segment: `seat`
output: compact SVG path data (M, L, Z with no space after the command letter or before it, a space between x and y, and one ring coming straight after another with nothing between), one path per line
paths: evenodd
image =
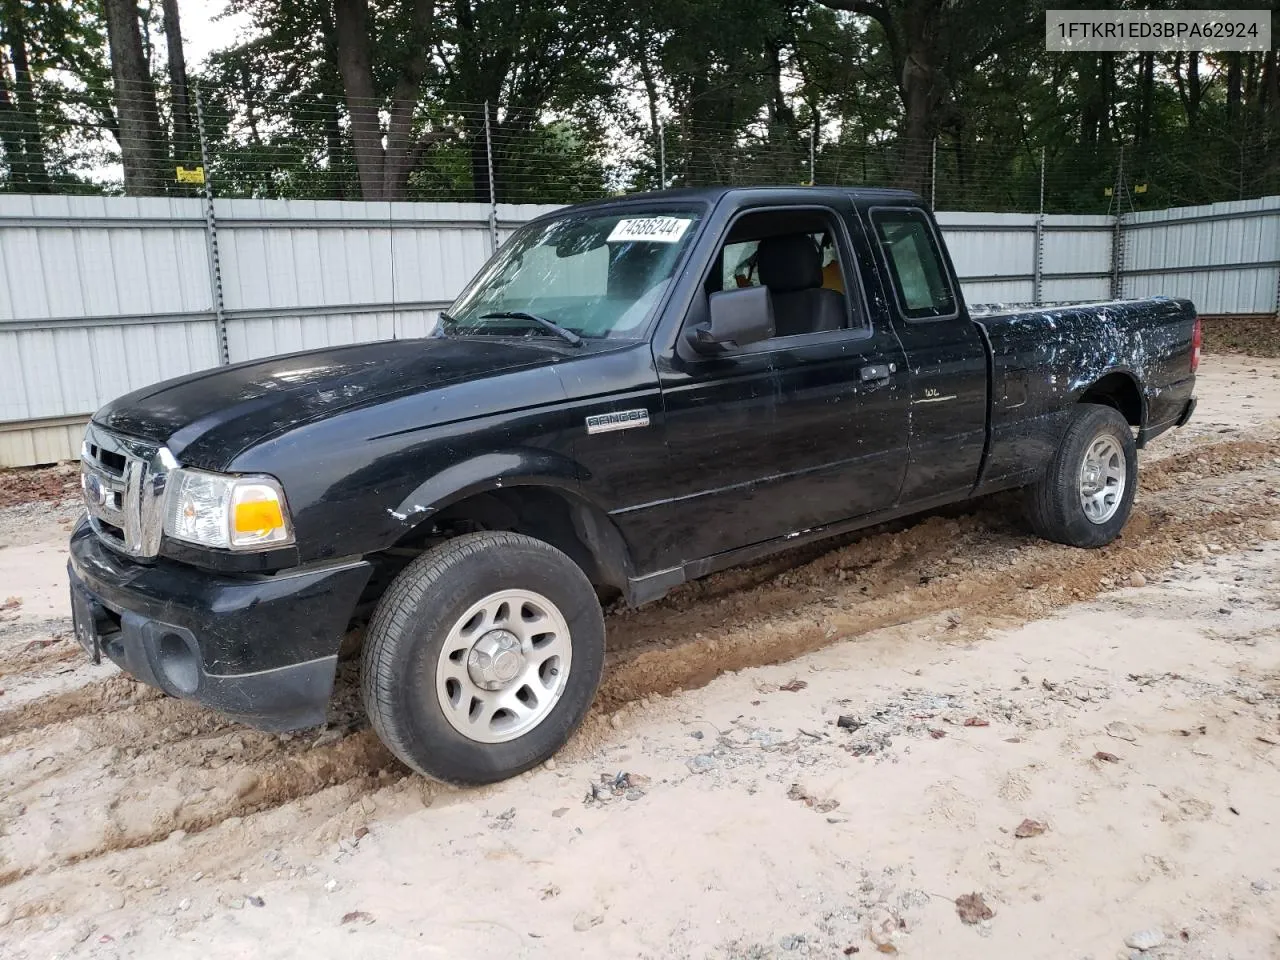
M775 317L775 336L783 337L844 328L846 322L846 307L843 293L823 288L822 254L814 240L806 233L765 238L758 244L757 267L761 284L769 290Z

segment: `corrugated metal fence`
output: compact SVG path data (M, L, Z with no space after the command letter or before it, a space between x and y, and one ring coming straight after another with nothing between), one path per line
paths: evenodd
M219 365L222 355L208 232L201 199L0 196L0 467L48 462L77 456L86 415L115 396L165 378ZM496 226L491 224L488 204L225 200L215 202L217 253L228 359L232 362L337 343L425 335L434 319L490 255L494 227L500 242L517 226L555 207L498 204Z
M225 353L231 362L328 344L421 335L489 255L493 240L552 207L498 204L495 223L485 204L215 200L216 248L211 244L201 199L50 197L0 195L0 467L74 458L87 415L110 398L164 378L218 365ZM938 213L969 302L1051 302L1160 294L1191 297L1205 314L1277 312L1280 283L1280 196L1260 200L1126 215L1119 227L1112 216Z

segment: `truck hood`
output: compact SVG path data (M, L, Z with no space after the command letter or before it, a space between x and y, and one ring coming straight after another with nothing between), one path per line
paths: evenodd
M460 381L481 379L518 369L555 364L565 357L564 349L554 341L431 338L369 343L277 356L191 374L144 388L111 401L94 415L93 422L111 431L165 445L182 463L218 469L246 447L294 428L346 411Z

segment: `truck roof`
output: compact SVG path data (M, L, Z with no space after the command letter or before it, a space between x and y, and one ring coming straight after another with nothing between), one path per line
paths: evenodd
M716 202L729 195L739 194L760 195L776 194L788 202L793 202L797 193L811 194L816 197L848 196L856 200L896 200L921 201L920 196L911 190L885 188L783 185L760 185L756 186L719 186L695 187L646 192L603 198L577 205L581 208L636 203L650 203L663 200Z

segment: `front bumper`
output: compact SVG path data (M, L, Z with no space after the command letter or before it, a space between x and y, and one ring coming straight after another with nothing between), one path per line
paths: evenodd
M68 569L78 637L91 653L99 651L136 678L177 697L199 702L259 729L281 731L323 724L334 680L339 644L371 571L369 563L358 560L259 576L237 577L214 574L162 559L150 565L131 561L102 544L86 521L72 533Z

